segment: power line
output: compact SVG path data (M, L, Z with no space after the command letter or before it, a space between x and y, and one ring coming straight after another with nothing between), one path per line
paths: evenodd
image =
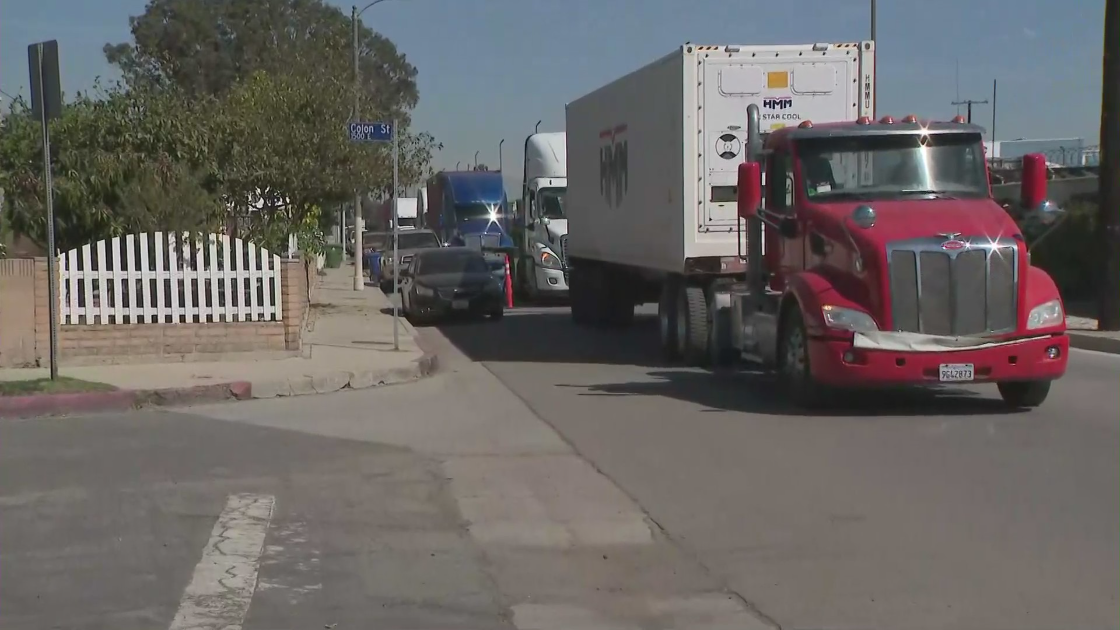
M965 100L955 101L951 104L955 106L965 105L967 109L967 122L972 123L972 106L975 104L988 104L989 100L977 100L967 99Z

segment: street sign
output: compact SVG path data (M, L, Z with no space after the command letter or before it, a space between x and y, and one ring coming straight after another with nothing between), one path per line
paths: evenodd
M349 131L350 141L355 142L389 142L393 140L394 132L393 124L385 122L353 122L349 124Z

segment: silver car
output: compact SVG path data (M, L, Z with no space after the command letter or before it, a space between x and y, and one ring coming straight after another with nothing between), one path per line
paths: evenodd
M392 290L395 276L395 270L399 267L407 267L413 256L417 251L442 247L442 244L434 231L423 229L412 229L399 232L397 245L399 261L393 260L393 250L392 233L384 240L384 248L381 252L380 275L379 281L381 289L387 293Z

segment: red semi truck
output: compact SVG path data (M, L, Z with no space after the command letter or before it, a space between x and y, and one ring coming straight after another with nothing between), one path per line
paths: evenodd
M912 116L815 125L810 121L761 135L757 105L747 107L748 148L738 175L738 213L745 221L746 278L714 298L709 313L711 358L719 362L740 355L773 367L794 402L810 407L822 403L831 389L889 385L994 383L1008 406L1027 409L1044 403L1052 382L1065 374L1069 347L1062 299L1051 276L1031 264L1024 231L992 197L980 129L958 117L949 122L922 122ZM1025 221L1046 229L1062 212L1045 198L1047 173L1043 155L1030 155L1023 159L1022 199Z

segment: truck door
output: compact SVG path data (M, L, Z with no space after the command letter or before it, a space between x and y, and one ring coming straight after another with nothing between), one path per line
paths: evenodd
M779 148L770 154L767 160L767 180L770 184L766 187L764 208L761 213L764 222L765 240L767 244L764 254L766 267L770 275L770 290L781 292L785 289L785 276L804 268L804 254L803 239L799 236L792 239L783 238L777 226L784 220L794 218L795 206L794 201L794 178L791 157L784 148Z

